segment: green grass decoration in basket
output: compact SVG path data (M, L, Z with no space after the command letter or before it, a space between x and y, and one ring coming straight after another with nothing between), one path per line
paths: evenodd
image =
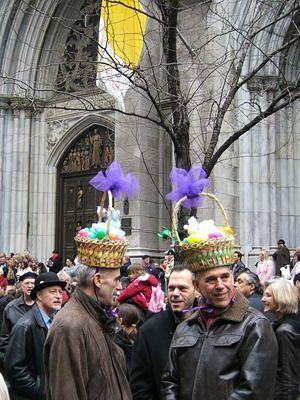
M219 266L223 266L232 264L233 260L234 234L229 224L225 209L215 195L203 192L203 189L209 185L206 172L201 166L193 166L189 171L179 168L173 168L170 174L170 180L174 190L167 195L167 199L172 200L175 204L173 210L172 227L172 231L169 236L172 240L179 257L184 258L190 267L194 270L202 270ZM203 197L207 197L215 201L223 216L224 220L224 226L216 226L213 220L207 220L199 223L194 216L188 219L188 224L183 227L187 233L187 238L181 240L178 234L178 213L181 205L187 208L197 207L201 206Z

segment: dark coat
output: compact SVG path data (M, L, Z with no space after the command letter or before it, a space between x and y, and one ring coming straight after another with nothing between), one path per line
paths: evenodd
M241 272L249 270L245 267L245 266L243 262L241 261L234 263L231 266L231 270L235 281L237 277Z
M57 256L57 257L53 259L51 256L48 261L49 271L57 274L63 267L63 263L62 258L61 256Z
M113 337L108 327L109 320L105 315L101 305L77 287L68 302L56 316L49 331L45 345L44 354L47 400L131 400L130 386L127 380L125 359L122 349L113 342Z
M276 274L277 276L281 276L281 273L280 268L290 264L290 254L289 250L286 246L282 246L273 253L273 259L275 260L276 266Z
M179 321L175 317L169 305L166 310L155 315L145 322L139 331L136 339L132 356L130 374L130 382L133 398L135 400L158 400L160 397L159 393L161 376L168 359L168 353L172 338Z
M162 378L162 399L167 400L196 400L200 399L211 400L247 399L252 400L273 400L274 388L276 375L277 347L276 339L270 323L264 315L249 306L248 301L238 292L236 302L232 305L206 329L199 313L195 313L192 317L178 326L171 343L169 360Z
M296 315L285 315L280 321L274 322L273 326L276 336L278 344L278 363L275 393L275 400L296 400L299 392L300 378L300 322Z
M41 315L37 305L34 305L14 326L10 335L5 357L4 364L7 380L8 380L11 399L29 399L42 400L46 399L45 394L45 380L43 364L43 349L47 333L47 329Z
M0 370L3 371L3 363L5 355L6 348L8 343L8 338L11 331L13 327L17 322L26 312L30 310L32 306L29 306L25 304L23 295L22 296L10 302L5 308L3 314L3 318L1 327L0 344Z

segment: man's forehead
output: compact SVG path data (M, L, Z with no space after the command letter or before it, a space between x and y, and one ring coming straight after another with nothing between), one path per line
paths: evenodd
M104 270L103 268L102 272L100 268L99 272L100 274L102 273L104 277L114 279L116 279L120 277L120 269L118 268L107 268Z
M193 279L193 276L191 272L187 269L180 271L175 271L171 273L169 280L169 284L176 284L180 283L185 284L191 284Z
M35 283L35 279L33 278L26 278L21 282L24 283L33 283L34 284Z
M225 266L226 267L218 267L205 271L204 271L200 273L200 277L205 279L211 277L217 277L225 273L231 273L230 268Z

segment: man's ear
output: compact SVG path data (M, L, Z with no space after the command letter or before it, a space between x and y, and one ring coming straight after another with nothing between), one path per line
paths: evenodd
M199 280L198 279L194 279L193 282L193 283L195 290L199 292L200 294L200 289Z
M104 280L103 275L99 272L97 272L93 277L93 281L96 287L100 288L102 285Z

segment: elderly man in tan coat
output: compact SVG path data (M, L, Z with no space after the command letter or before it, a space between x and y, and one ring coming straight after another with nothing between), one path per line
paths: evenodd
M80 265L77 272L78 286L70 300L58 314L53 322L45 344L44 356L46 377L46 388L47 400L69 399L76 400L106 400L110 399L117 400L131 400L130 390L126 375L126 366L123 351L114 343L110 325L111 319L109 313L118 285L120 272L119 268L98 268Z

